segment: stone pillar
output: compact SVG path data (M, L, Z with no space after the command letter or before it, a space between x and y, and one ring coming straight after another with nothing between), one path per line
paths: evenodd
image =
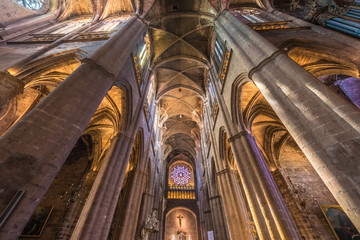
M151 214L153 210L155 189L155 181L157 178L157 174L156 169L152 166L156 166L151 162L155 159L151 160L149 159L148 165L150 165L150 168L148 172L148 176L146 182L146 189L144 193L142 195L141 206L136 230L136 234L135 238L139 237L142 229L146 220Z
M224 204L224 208L226 213L226 217L230 233L231 239L253 239L249 228L250 228L246 207L243 196L240 189L237 178L234 172L230 168L226 168L216 173L217 177L217 181L219 186L219 191L222 197Z
M80 66L25 117L16 124L0 141L0 208L6 205L18 190L24 190L25 194L0 230L0 239L14 240L18 238L33 212L55 177L105 95L114 83L118 74L129 57L137 39L145 33L146 26L136 17L132 17L118 32L95 52L90 58L85 60Z
M209 196L210 206L214 207L216 206L214 221L215 228L215 232L221 233L221 239L233 239L237 238L246 239L253 239L249 231L248 218L246 210L246 205L245 200L241 192L237 179L232 176L224 161L220 161L216 156L219 156L218 148L215 147L217 142L211 133L213 151L216 159L215 163L217 167L210 165L213 163L208 163L207 168L207 177L209 184ZM209 111L210 107L207 101L204 104L204 108L206 116L207 122L210 123L211 116ZM224 220L223 213L225 213L226 219L226 223L222 221ZM202 134L202 139L206 140L205 134ZM211 132L205 126L204 131ZM227 227L221 229L220 227L227 224ZM209 171L213 171L212 175ZM207 144L204 143L203 146Z
M333 92L284 54L247 26L238 21L230 12L226 11L220 15L215 23L217 29L229 42L234 51L243 61L245 70L249 72L249 76L254 82L276 113L334 196L359 231L360 229L360 166L359 162L360 150L360 111Z
M13 98L18 94L22 92L24 87L24 83L19 79L15 77L8 73L2 72L0 72L0 108Z
M144 222L146 219L151 213L153 209L154 197L155 196L150 193L146 192L144 192L142 196L141 205L138 221L136 233L140 236L140 233L143 226Z
M128 180L130 184L126 190L124 203L122 205L121 217L120 222L117 228L119 228L118 235L114 238L119 240L128 239L133 239L135 238L137 223L138 221L141 204L142 195L144 190L144 186L146 177L146 173L136 169L129 173L130 174Z
M255 140L248 136L246 132L241 132L229 138L234 156L238 165L239 172L244 191L255 223L257 232L260 239L293 239L291 240L301 239L291 216L287 208L265 161L261 153L256 144Z
M117 134L112 140L111 146L108 150L92 188L73 233L71 239L90 239L94 240L101 239L106 239L110 229L114 212L116 207L128 162L134 142L133 141L134 136L130 137L123 134Z
M230 237L228 232L228 228L224 214L223 204L221 200L221 196L219 195L215 195L217 196L210 197L209 200L210 207L213 219L214 233L214 235L215 239L230 240Z

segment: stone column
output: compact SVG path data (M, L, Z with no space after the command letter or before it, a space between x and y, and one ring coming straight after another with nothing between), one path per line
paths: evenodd
M217 165L216 169L211 169L211 171L217 171L215 175L217 179L217 189L222 198L224 208L230 237L226 236L230 239L240 238L243 239L254 239L250 233L249 228L249 222L246 207L245 199L241 192L238 182L236 178L231 171L226 165L225 161L220 161L216 156L220 156L215 145L216 141L213 135L211 135L213 149L215 154L216 164ZM209 113L210 105L206 102L204 107L208 121L207 122L211 119ZM217 195L215 191L210 191L210 196ZM208 176L209 182L216 180L211 180L212 177ZM202 139L205 139L204 135ZM216 185L213 182L212 185Z
M95 52L90 58L85 60L80 66L25 117L14 126L0 141L0 198L1 208L8 203L17 190L24 190L25 194L0 230L0 239L14 240L18 238L33 212L55 177L105 95L114 83L118 74L129 57L137 39L145 33L146 27L138 18L132 17L118 32Z
M215 240L216 239L229 240L230 238L228 231L228 228L224 214L223 204L220 195L215 195L217 196L210 197L209 200L210 207L213 219L214 233Z
M260 239L281 239L285 240L290 239L301 239L291 216L286 206L264 159L254 140L245 132L241 132L229 138L234 156L238 165L239 172L244 191L255 223L257 232Z
M276 113L334 196L359 231L360 229L360 166L359 162L360 150L360 111L333 92L284 54L247 26L239 21L229 12L225 11L220 15L215 23L217 29L229 42L234 51L243 61L245 70L249 72L249 76L254 82Z
M257 233L260 239L300 239L299 234L290 214L263 158L257 146L252 146L240 136L247 134L244 131L237 133L239 127L233 123L223 98L220 94L219 85L213 80L215 93L218 99L219 107L224 120L227 131L230 137L228 140L231 144L231 148L238 166L240 181L242 186L256 227ZM214 79L214 75L210 74L210 78Z
M121 213L122 213L119 225L116 227L120 229L119 230L118 234L115 238L120 240L127 239L133 239L135 238L137 223L138 221L141 204L142 195L144 190L144 186L146 177L146 173L137 169L130 172L128 180L130 184L126 190L124 203L122 205L122 209Z
M73 233L71 239L77 240L80 239L90 239L94 240L99 239L106 239L110 229L114 212L116 207L128 162L134 142L133 140L134 136L130 137L119 133L114 137L94 183L91 190Z
M144 192L142 196L141 205L138 221L136 233L138 234L136 235L140 235L141 230L146 219L151 213L153 209L154 197L155 196L148 192Z
M246 207L243 196L240 189L237 178L234 172L230 168L226 168L216 173L217 177L217 181L219 186L219 191L222 197L224 204L224 208L226 213L226 217L230 233L231 239L253 239L249 228L250 228Z
M146 189L144 193L142 195L141 205L136 231L136 237L140 236L141 231L144 225L145 220L149 217L153 210L154 201L155 187L155 181L157 178L157 173L154 167L152 167L156 165L151 162L147 164L151 166L150 172L149 170L148 175L148 176L146 184ZM153 160L148 160L151 161Z

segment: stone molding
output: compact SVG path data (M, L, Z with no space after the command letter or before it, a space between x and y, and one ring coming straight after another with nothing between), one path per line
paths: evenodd
M249 134L245 131L240 131L240 132L234 135L229 138L228 137L228 142L230 143L237 139L242 138L240 137L245 136Z
M116 82L116 76L108 70L103 66L100 65L90 58L85 58L81 60L81 63L86 63L90 64L90 65L98 70L99 70L107 76L113 79L114 82Z
M248 74L248 76L251 80L252 79L252 75L256 72L261 70L266 64L272 61L279 55L283 54L287 55L287 53L283 50L278 49L268 57L266 58L262 61L256 66L251 69Z
M214 195L216 196L209 197L209 201L216 199L221 199L221 196L219 195Z
M118 137L123 136L124 138L125 139L132 143L136 142L135 141L134 139L128 136L123 133L120 133L120 132L116 134L117 136Z

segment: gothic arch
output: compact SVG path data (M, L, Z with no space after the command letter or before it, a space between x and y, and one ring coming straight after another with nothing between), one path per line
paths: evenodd
M198 217L193 210L187 207L181 207L175 207L171 209L165 213L165 230L165 234L164 239L170 239L174 238L179 234L183 233L187 236L190 235L192 240L198 240L200 235L198 231L199 225L198 221ZM180 232L177 230L180 229ZM181 228L180 226L181 223Z
M24 81L25 84L37 78L42 75L52 72L56 69L64 69L63 72L70 72L69 74L77 68L80 64L80 60L87 57L87 53L80 49L73 49L54 54L38 59L28 62L23 61L7 69L8 72ZM64 67L71 66L73 65L72 70L64 68Z
M351 59L349 56L353 54L346 49L339 49L339 46L328 42L323 42L311 41L295 38L297 39L290 39L286 41L280 45L280 49L286 49L288 56L300 65L306 70L310 73L316 77L320 77L325 75L338 74L343 74L356 77L359 76L359 64L358 60Z
M243 122L242 111L239 112L239 106L240 102L239 99L241 99L241 87L249 81L251 81L248 77L248 75L245 71L244 73L240 73L235 79L232 84L231 91L231 113L232 121L237 124L240 124L240 126L243 126Z
M225 148L226 150L226 143L227 139L226 134L225 127L221 127L219 130L219 154L221 159L224 160L226 155Z

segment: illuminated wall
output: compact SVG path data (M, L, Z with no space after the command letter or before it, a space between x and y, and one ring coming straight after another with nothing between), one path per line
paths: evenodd
M170 212L166 215L165 228L165 240L198 240L197 222L195 214L191 210L184 208L178 207L180 208L175 208L169 211Z

